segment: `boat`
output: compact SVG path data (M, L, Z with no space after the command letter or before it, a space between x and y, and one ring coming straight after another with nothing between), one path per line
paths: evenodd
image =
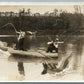
M48 53L44 50L31 50L25 51L19 50L15 50L12 48L8 48L8 52L13 55L28 56L35 57L48 57L46 58L58 57L58 53Z
M53 52L53 53L48 52L48 53L44 50L27 50L29 51L16 50L12 48L8 47L0 47L0 49L5 50L3 51L8 51L10 54L15 55L27 56L36 57L45 57L49 58L54 57L58 57L58 53Z

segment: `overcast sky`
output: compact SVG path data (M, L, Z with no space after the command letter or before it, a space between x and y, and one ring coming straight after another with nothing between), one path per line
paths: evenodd
M21 9L25 8L26 12L28 8L29 9L30 8L32 13L37 13L38 12L44 14L42 13L48 12L46 11L52 12L55 8L59 10L61 9L68 12L72 12L73 14L74 10L74 5L80 5L81 7L82 13L83 11L83 5L84 3L83 2L77 3L79 2L75 3L71 2L72 3L68 2L51 2L53 3L49 2L41 2L43 3L39 2L4 2L0 3L0 12L11 11L16 12L20 11L18 10Z

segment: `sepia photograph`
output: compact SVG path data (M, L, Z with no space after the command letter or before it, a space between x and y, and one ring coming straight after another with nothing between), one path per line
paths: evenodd
M82 2L0 2L0 82L84 82L84 3Z

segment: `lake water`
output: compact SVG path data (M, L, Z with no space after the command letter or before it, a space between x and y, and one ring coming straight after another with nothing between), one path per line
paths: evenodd
M10 55L7 51L4 51L0 50L0 81L56 81L54 82L61 81L83 81L84 79L84 63L83 65L84 57L84 37L82 36L60 36L59 39L60 41L64 41L64 43L60 44L59 45L59 55L58 59L56 58L46 58L48 59L42 58L34 58L23 56L14 56ZM25 40L25 44L24 44L26 51L27 49L36 50L41 49L46 50L47 45L46 45L48 41L56 39L55 38L55 36L39 36L35 37L26 37ZM57 70L63 63L62 64L63 60L68 56L69 56L68 60L64 66L65 67L61 67L61 70ZM11 41L9 45L12 45L12 43L14 40L15 39L11 39ZM10 38L5 38L4 42L5 41L8 41L6 40Z

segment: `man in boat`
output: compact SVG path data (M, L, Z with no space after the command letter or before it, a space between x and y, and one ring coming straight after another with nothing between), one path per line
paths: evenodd
M17 45L19 49L19 50L23 50L24 52L24 44L25 32L24 32L20 30L20 32L16 32L18 35L18 45Z
M58 43L56 42L51 41L51 42L46 43L48 44L47 52L51 52L51 54L54 50L57 54L58 52Z
M58 45L61 43L65 43L62 41L63 42L59 42L59 39L57 34L56 37L55 42L52 41L47 43L48 45L47 52L51 52L51 54L54 50L57 54L58 52Z

